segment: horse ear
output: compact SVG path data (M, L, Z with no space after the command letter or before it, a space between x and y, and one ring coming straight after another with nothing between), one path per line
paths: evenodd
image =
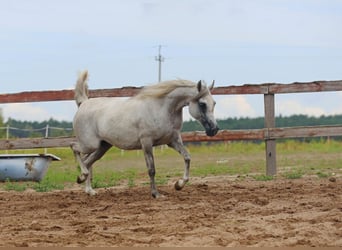
M202 81L200 80L197 84L197 88L199 92L201 92L202 86Z
M210 91L214 88L215 80L213 80L212 83L209 88Z

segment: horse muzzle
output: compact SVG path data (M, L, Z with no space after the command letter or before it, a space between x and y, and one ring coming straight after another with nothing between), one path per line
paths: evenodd
M216 135L219 130L219 127L218 127L216 122L212 120L207 119L206 117L202 117L202 119L199 119L199 121L205 129L206 135L211 137Z
M216 135L219 130L219 129L216 125L215 127L207 129L206 130L206 135L211 137Z

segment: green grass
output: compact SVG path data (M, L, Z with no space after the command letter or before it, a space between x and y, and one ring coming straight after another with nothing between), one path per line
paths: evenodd
M16 182L12 182L8 179L6 179L4 187L4 190L9 191L25 191L27 187L27 184L19 184Z
M284 178L289 179L298 179L302 178L303 174L303 172L299 170L295 171L290 171L283 174Z
M257 181L269 181L274 180L274 176L264 175L266 174L262 174L260 175L256 175L252 176L254 180L255 179Z
M188 145L187 147L192 157L190 175L201 177L222 175L233 176L243 179L247 176L251 176L257 181L269 181L275 177L265 176L265 148L264 143L256 143L248 142L230 142L208 145L204 142L200 145ZM336 174L342 174L342 142L331 140L317 140L309 142L303 142L292 140L277 142L277 167L278 173L276 178L294 179L309 175L317 176L319 178L327 178ZM123 151L112 147L102 159L94 164L93 188L99 188L123 185L130 187L149 184L149 179L143 153L139 151ZM59 189L64 189L75 186L76 179L80 171L72 153L69 148L53 148L46 151L59 157L62 161L52 161L45 177L40 183L24 182L8 182L0 183L0 189L6 190L23 191L29 188L42 192ZM182 177L184 170L184 162L182 157L171 148L163 147L158 147L154 150L156 170L156 184L162 185ZM39 150L13 150L8 153L44 153L44 149Z
M331 174L328 174L320 171L315 174L320 178L327 178L331 176Z
M64 185L61 183L55 181L57 180L51 179L51 181L47 175L41 182L35 183L32 186L32 188L38 192L46 192L54 190L62 190L64 189Z

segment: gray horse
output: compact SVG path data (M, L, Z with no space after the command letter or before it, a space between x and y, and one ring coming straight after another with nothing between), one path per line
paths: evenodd
M153 152L153 146L165 144L173 148L184 157L185 165L184 176L175 183L176 190L182 189L189 179L190 156L183 145L181 137L182 117L183 106L189 106L190 115L202 124L208 136L215 136L219 129L213 114L215 103L210 92L214 83L208 88L202 80L197 83L184 80L167 81L143 88L137 95L125 100L120 100L116 98L88 98L88 87L87 82L88 72L84 71L80 75L75 88L75 99L79 108L74 118L73 125L77 141L70 145L80 165L81 174L77 179L78 184L86 181L85 192L91 195L97 194L91 187L93 162L99 160L112 145L124 150L139 149L143 150L150 180L151 193L154 198L161 197L155 185L155 170Z

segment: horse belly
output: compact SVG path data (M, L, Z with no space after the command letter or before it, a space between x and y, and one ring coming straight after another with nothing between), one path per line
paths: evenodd
M101 135L100 137L107 142L116 147L121 149L128 150L137 149L141 149L141 145L140 140L136 132L131 130L122 128L123 129L116 129L112 130L107 134Z
M143 148L141 146L141 145L140 141L128 141L124 139L115 139L117 140L113 140L112 145L118 148L126 150L135 150Z

